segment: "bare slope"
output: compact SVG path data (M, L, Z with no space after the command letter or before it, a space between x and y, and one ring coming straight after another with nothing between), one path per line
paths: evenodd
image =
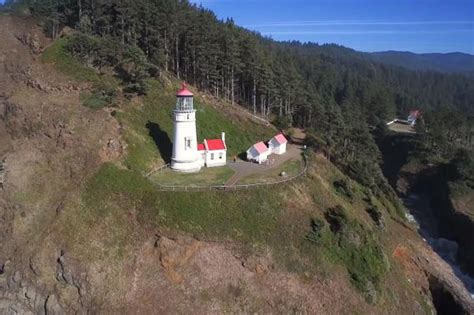
M311 154L311 167L307 177L293 184L279 187L238 192L178 193L156 192L152 184L143 176L144 172L163 162L160 152L163 138L155 137L157 132L169 133L170 123L169 110L173 103L174 82L150 82L152 89L149 96L128 101L119 97L115 109L92 109L82 105L97 81L94 74L78 67L76 73L86 73L85 77L78 77L63 67L51 52L40 63L39 52L49 44L33 21L0 16L0 50L2 93L0 122L2 137L8 145L2 154L6 159L6 180L4 189L0 191L0 312L39 313L105 312L138 313L281 313L430 313L432 308L427 273L449 278L449 272L432 266L426 260L433 261L432 254L409 226L399 218L396 207L382 196L374 196L366 189L348 179L321 155ZM242 149L255 139L265 137L275 130L252 122L248 115L198 95L200 115L211 120L200 122L200 136L210 137L224 128L235 139L231 146ZM377 207L382 217L370 215L369 207Z

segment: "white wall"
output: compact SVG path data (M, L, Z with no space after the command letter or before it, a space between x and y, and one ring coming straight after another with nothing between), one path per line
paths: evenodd
M266 161L271 153L271 150L269 149L263 153L259 154L253 146L252 148L247 151L247 160L253 160L260 164Z
M257 159L258 153L254 148L255 147L251 147L248 151L247 149L247 159L248 161L253 160Z
M206 152L206 167L222 166L226 164L226 150L215 150L211 151Z
M183 112L174 111L174 124L173 147L171 168L176 170L186 172L190 172L199 171L201 167L200 155L197 150L196 119L195 121L195 110L191 111ZM186 142L187 138L189 141L189 146Z
M286 144L288 143L280 144L279 144L273 137L269 143L269 147L274 154L282 155L282 154L286 153Z

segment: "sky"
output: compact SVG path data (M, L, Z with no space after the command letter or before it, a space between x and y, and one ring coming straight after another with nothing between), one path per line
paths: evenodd
M233 18L236 24L259 32L276 40L295 40L322 43L334 43L362 51L382 51L387 50L410 51L418 53L435 52L462 52L474 54L474 0L279 0L190 0L194 3L199 4L213 11L219 19Z

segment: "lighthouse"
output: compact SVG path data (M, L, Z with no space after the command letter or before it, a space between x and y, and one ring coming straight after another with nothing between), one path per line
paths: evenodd
M193 93L188 90L186 85L184 82L181 88L176 95L177 99L176 106L173 112L174 131L173 140L173 147L171 163L171 168L176 171L183 172L197 172L201 169L202 163L201 155L198 151L196 127L196 111L193 106Z

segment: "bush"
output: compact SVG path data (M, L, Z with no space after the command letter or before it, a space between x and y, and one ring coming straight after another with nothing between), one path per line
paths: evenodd
M333 185L334 187L338 193L343 195L350 199L352 199L354 196L350 186L347 180L343 179L339 180L337 180L333 182Z
M115 41L94 36L87 35L79 33L69 37L65 45L65 50L80 61L84 65L100 71L105 67L113 69L118 77L124 81L124 92L132 94L136 93L142 95L146 93L147 87L144 80L149 77L150 70L154 73L158 73L156 68L150 68L146 57L143 51L136 46L123 45Z
M339 205L335 207L328 209L325 215L325 217L330 226L331 231L334 233L338 233L342 231L346 227L348 223L348 219L346 211L342 206Z
M321 239L323 231L325 224L323 220L316 218L312 218L310 223L311 229L307 236L306 235L306 240L307 240L311 242L316 243Z
M281 130L284 129L289 129L287 128L291 127L291 118L287 116L279 116L271 122L279 129Z
M350 277L351 282L358 290L362 292L369 303L374 303L376 302L381 282L387 270L387 261L382 248L372 232L356 221L349 218L346 210L341 205L327 210L325 216L326 221L329 223L330 229L325 229L325 225L324 221L317 219L311 219L311 229L305 238L313 252L318 255L322 254L334 263L339 263L345 266ZM313 248L317 248L316 252Z
M385 225L383 221L383 217L382 213L377 207L373 206L366 208L366 212L370 215L371 219L375 222L378 227L383 228L384 228Z
M97 83L92 93L87 95L82 95L81 98L84 106L88 107L92 109L99 109L108 106L112 106L115 99L117 95L117 91L115 86L108 84L104 81L103 81Z

